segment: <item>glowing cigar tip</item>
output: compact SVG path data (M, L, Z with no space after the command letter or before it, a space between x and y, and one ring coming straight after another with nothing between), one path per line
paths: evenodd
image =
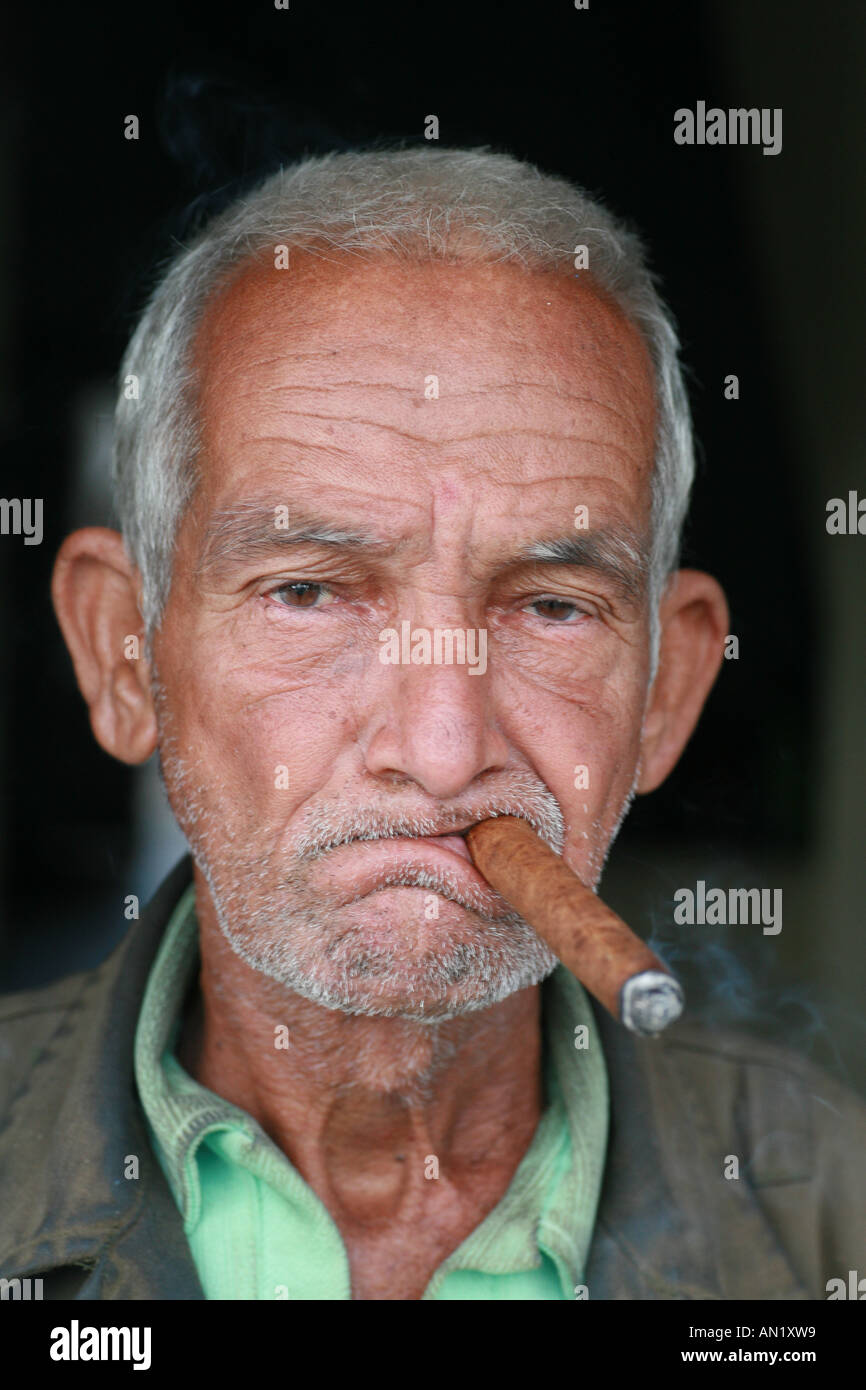
M641 1036L655 1036L681 1015L685 1001L684 991L678 981L670 975L661 971L645 970L629 978L622 988L620 1011L621 1021L627 1028Z

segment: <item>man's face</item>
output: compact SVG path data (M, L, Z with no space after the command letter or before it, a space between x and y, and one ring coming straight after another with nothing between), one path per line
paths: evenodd
M351 1012L435 1019L491 1004L546 977L556 957L476 873L458 831L496 811L525 815L588 883L595 883L635 782L649 668L648 610L640 585L603 561L623 536L648 544L654 418L649 358L635 331L585 282L503 266L356 264L300 257L288 272L256 267L212 304L198 342L204 443L201 483L180 528L170 599L155 645L161 760L169 798L207 880L221 930L248 963L317 1002ZM612 532L611 545L575 564L574 545ZM439 660L428 659L446 628L466 641Z

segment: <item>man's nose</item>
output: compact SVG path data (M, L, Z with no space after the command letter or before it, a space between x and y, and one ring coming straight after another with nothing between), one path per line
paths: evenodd
M495 721L492 694L494 675L486 661L486 633L470 638L466 629L467 661L415 662L402 660L414 648L417 654L424 642L393 644L400 661L383 663L374 685L365 729L359 737L367 770L374 776L411 778L431 796L442 800L459 796L481 773L506 767L509 755L507 740ZM431 654L435 654L435 629L429 629ZM420 630L413 624L409 634ZM474 668L468 658L476 657Z

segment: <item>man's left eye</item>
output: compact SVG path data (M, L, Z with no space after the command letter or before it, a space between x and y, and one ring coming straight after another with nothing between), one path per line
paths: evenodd
M299 608L310 608L324 606L317 601L321 598L332 597L331 592L324 584L302 581L297 581L281 585L270 592L270 596L277 598L284 606Z
M573 602L548 598L532 601L529 607L538 611L538 615L556 622L565 622L572 618L578 618L586 615Z

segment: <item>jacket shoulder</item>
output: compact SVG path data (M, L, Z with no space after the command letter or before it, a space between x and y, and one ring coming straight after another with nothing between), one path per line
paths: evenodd
M0 994L0 1118L4 1115L15 1092L29 1074L72 1010L76 1009L98 971L98 967L94 970L78 972L39 988Z
M704 1109L719 1118L737 1115L742 1124L766 1133L771 1118L795 1125L798 1117L810 1114L819 1128L832 1128L830 1116L856 1126L866 1123L866 1100L811 1059L792 1048L735 1030L716 1030L698 1022L676 1026L663 1041L665 1052L682 1075L701 1087Z
M27 1087L35 1066L47 1053L55 1056L55 1067L47 1071L61 1091L84 1049L90 1049L82 1066L85 1073L98 1065L99 1056L117 1060L117 1047L107 1048L105 1029L116 1043L121 1031L127 1055L132 1047L131 1039L148 972L169 916L192 877L192 859L187 853L170 870L146 906L140 920L133 921L105 959L94 967L65 976L39 988L0 995L0 1129L13 1099ZM39 1086L45 1087L46 1071L39 1070Z
M687 1101L690 1125L715 1157L718 1174L747 1183L802 1281L823 1299L828 1278L847 1277L848 1271L857 1268L866 1245L866 1199L862 1179L863 1154L866 1150L866 1100L813 1061L792 1049L738 1032L713 1030L701 1025L677 1026L664 1044L666 1059Z

